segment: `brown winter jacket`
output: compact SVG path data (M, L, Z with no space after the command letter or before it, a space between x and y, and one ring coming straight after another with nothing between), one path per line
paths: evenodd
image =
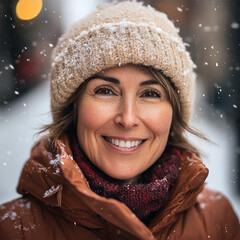
M67 239L94 240L143 239L141 240L159 239L163 240L170 239L184 240L213 239L219 240L224 239L240 240L240 229L238 220L227 200L221 194L204 189L204 182L208 174L208 170L196 156L184 153L179 177L171 192L170 198L164 209L158 212L147 227L124 205L116 200L103 198L91 191L86 180L78 166L73 159L66 135L57 141L58 148L56 152L51 151L47 140L42 140L34 146L30 157L23 170L17 190L23 197L0 206L0 240L28 239L47 240L53 239L60 240Z

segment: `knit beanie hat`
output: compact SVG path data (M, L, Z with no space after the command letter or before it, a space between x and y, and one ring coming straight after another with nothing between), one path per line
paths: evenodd
M149 6L143 6L143 4L135 1L117 2L107 3L99 5L96 10L84 18L75 23L59 40L53 52L50 76L51 88L51 106L54 120L55 118L54 112L59 110L72 94L78 89L79 85L92 75L105 69L130 63L136 64L140 64L153 67L162 71L164 75L170 78L174 83L178 90L180 98L182 115L185 122L189 121L191 110L193 102L195 75L193 70L194 66L189 54L186 50L184 43L178 34L179 31L167 17L166 14L157 11Z

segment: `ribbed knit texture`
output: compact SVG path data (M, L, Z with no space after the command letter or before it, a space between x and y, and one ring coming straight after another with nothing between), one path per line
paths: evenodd
M60 109L62 105L77 89L82 82L94 74L108 68L116 66L120 66L128 63L141 64L159 69L174 82L179 92L182 110L183 118L188 123L193 102L193 89L195 78L194 65L188 53L182 40L178 34L178 30L164 13L159 12L150 7L145 7L140 3L127 1L118 3L108 3L100 5L97 9L86 17L77 22L60 38L56 47L53 52L51 74L50 72L51 90L51 104L54 119L54 111Z
M107 198L113 198L120 201L130 208L137 217L142 220L146 219L151 214L160 209L168 199L171 187L177 179L179 170L181 156L179 151L177 149L173 149L162 154L162 155L141 177L141 183L123 183L120 181L112 178L107 175L90 162L86 156L79 147L78 142L74 134L72 134L71 141L71 147L74 159L80 167L87 180L92 191Z

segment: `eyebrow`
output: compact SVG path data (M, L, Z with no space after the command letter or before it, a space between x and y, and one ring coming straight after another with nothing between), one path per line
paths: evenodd
M94 75L96 76L93 76L87 79L87 81L89 81L93 79L101 79L106 81L109 82L116 84L120 84L120 81L117 79L112 77L102 76ZM152 79L144 81L139 84L141 86L149 85L153 85L158 84L159 86L159 82L157 80Z
M158 84L159 86L159 82L156 80L152 79L150 80L144 81L140 83L140 86L151 85L153 85Z
M106 81L109 82L117 84L120 84L120 81L118 79L110 77L102 76L94 75L96 76L93 76L87 79L87 81L89 81L95 79L101 79Z

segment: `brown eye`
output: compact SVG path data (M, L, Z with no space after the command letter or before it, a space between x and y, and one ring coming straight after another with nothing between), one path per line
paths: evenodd
M103 95L116 95L110 88L104 87L102 87L97 89L93 92L96 94Z
M148 98L160 98L161 97L161 93L157 91L153 90L146 90L142 95L141 97Z

